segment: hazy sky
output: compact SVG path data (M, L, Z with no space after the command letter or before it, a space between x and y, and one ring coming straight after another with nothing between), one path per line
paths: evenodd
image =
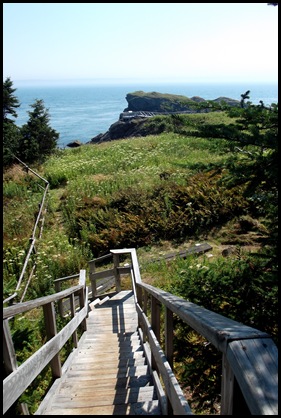
M110 80L115 79L148 81L229 82L249 81L254 82L277 82L278 63L278 8L263 3L107 3L3 3L3 79L10 76L13 82L21 80L46 80L97 79Z

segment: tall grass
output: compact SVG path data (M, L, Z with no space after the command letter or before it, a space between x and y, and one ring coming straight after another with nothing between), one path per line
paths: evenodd
M111 141L97 145L87 145L74 149L61 150L51 157L39 168L41 175L49 181L50 185L47 211L42 242L44 244L44 236L50 231L59 230L58 237L66 236L69 242L78 236L71 233L74 229L74 215L79 221L81 233L78 237L82 241L88 240L89 234L97 231L91 220L90 224L85 218L79 220L79 211L84 211L86 205L102 212L118 195L125 196L127 191L132 190L144 196L165 184L172 184L180 186L186 185L187 179L197 172L211 165L223 165L225 160L232 153L226 140L211 140L168 132L160 135ZM16 244L19 252L29 239L41 197L40 184L31 174L22 173L22 170L15 170L4 178L4 250ZM186 132L193 132L198 125L205 122L216 123L220 120L227 123L229 119L225 114L213 112L208 114L187 115L181 121ZM167 195L164 199L167 213L170 199ZM174 117L169 124L175 124ZM3 277L9 277L9 270ZM69 253L69 247L64 253ZM58 267L58 274L62 273Z
M204 114L185 115L179 118L165 117L155 118L165 122L175 130L181 129L182 133L168 132L157 135L119 140L93 145L87 145L74 149L61 150L51 157L38 169L40 174L49 181L50 185L42 243L43 248L46 235L50 241L55 239L70 243L77 239L77 245L70 248L66 245L63 252L65 257L82 246L83 250L79 256L81 265L85 266L85 247L89 257L96 255L93 251L97 242L102 242L103 251L110 245L126 245L121 235L126 233L131 236L131 242L140 245L135 239L137 233L142 231L143 238L141 245L149 245L149 239L154 236L150 228L167 229L172 219L178 229L182 227L175 222L175 214L180 212L176 205L182 205L177 199L183 199L180 189L177 196L171 196L171 190L187 186L189 181L195 174L199 174L209 167L223 167L227 158L233 154L229 142L223 139L209 139L191 136L204 123L228 123L233 120L220 111ZM25 248L31 233L41 196L41 192L37 181L29 174L20 173L17 169L17 175L9 174L4 182L4 251L9 252L9 248L17 248L18 253ZM58 259L56 268L52 268L53 276L70 273L70 266L66 267L66 262ZM142 217L136 217L131 209L125 216L126 201L132 200L128 207L138 209ZM182 208L181 216L191 215L193 207ZM48 255L52 261L58 251L55 245ZM9 281L10 268L4 268L4 281ZM202 213L206 218L208 211L193 215L202 219ZM220 192L213 187L213 199L217 200L215 194ZM156 123L153 117L147 124ZM211 199L206 197L206 204L210 204ZM196 183L192 192L195 197ZM18 270L14 268L13 275L17 274ZM120 203L123 199L122 208L120 213ZM182 218L182 226L187 222ZM150 204L147 199L154 199ZM102 228L102 235L98 235ZM60 268L59 263L65 267Z
M62 187L66 182L68 188L79 186L80 192L91 183L93 187L97 187L95 183L99 176L104 179L103 185L98 181L99 192L103 193L103 187L108 188L107 183L111 184L111 191L109 185L109 192L112 192L112 184L115 183L115 187L122 188L134 184L140 184L144 187L159 183L159 175L166 170L173 175L173 179L177 181L187 174L194 171L193 167L199 164L221 164L230 153L224 140L215 140L211 142L206 139L199 138L185 137L172 133L156 136L150 136L139 138L112 141L98 145L86 145L80 148L78 153L68 149L58 157L51 157L44 166L44 174L51 185L57 185L57 179L62 179Z

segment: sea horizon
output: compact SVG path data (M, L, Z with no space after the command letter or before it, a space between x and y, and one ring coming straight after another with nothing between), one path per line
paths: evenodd
M264 82L255 83L245 82L184 82L180 81L166 82L159 82L147 81L146 83L138 81L126 81L117 83L107 80L93 80L73 80L57 81L53 80L13 81L14 93L21 105L17 110L18 117L14 122L19 126L25 124L29 117L28 112L32 110L30 106L37 99L42 99L46 108L49 112L50 118L50 126L59 133L58 148L65 148L69 142L78 140L82 143L90 142L92 138L101 133L105 133L113 123L117 122L119 116L127 106L126 95L135 91L154 92L182 95L188 97L199 96L206 100L213 100L219 97L227 97L233 99L240 100L243 93L250 89L250 101L254 104L258 104L261 99L266 106L278 102L278 83Z
M278 85L278 80L254 80L240 79L232 80L204 79L204 80L195 78L191 79L185 78L137 78L127 78L84 78L44 79L17 79L13 80L13 84L26 85L63 85L113 85L143 84L147 85L152 84L242 84L246 83L257 84L265 84Z

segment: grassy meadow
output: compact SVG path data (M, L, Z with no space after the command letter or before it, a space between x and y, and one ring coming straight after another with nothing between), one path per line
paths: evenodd
M88 260L108 252L113 247L120 247L118 241L111 240L108 246L94 245L91 240L99 225L99 230L104 226L109 230L115 227L114 222L120 222L110 205L115 201L123 200L123 206L132 198L134 205L139 205L138 210L145 212L150 205L146 199L151 198L155 201L153 193L162 190L164 207L155 206L154 215L158 208L161 213L162 225L169 208L169 188L184 186L193 175L200 175L203 169L213 164L221 167L231 151L226 140L215 140L211 142L202 138L189 137L171 132L159 135L113 141L96 145L86 145L73 149L59 150L40 167L30 167L48 181L50 185L47 201L47 210L42 237L38 244L37 261L37 271L39 276L47 279L41 266L54 278L71 274L82 268L86 268ZM42 195L43 182L18 164L4 173L3 191L4 201L4 293L9 292L19 275ZM205 119L218 121L219 113L199 115L190 115L186 129L193 131L197 123L203 123ZM147 246L156 243L161 246L161 238L154 238L151 232L152 241L147 237ZM136 238L134 247L142 247ZM186 236L187 243L193 237ZM125 219L129 224L131 219Z

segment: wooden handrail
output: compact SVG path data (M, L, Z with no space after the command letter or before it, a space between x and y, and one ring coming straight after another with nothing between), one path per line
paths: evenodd
M210 342L220 351L225 355L224 362L228 362L230 367L236 378L246 402L252 414L257 415L273 415L277 414L277 387L278 383L277 366L278 351L276 346L268 334L235 321L215 313L183 299L146 284L142 283L137 285L149 293L154 299L159 301L166 307L168 311L175 314L196 331ZM229 392L230 388L224 388L228 392L223 394L223 399L228 402L229 398L233 396ZM166 344L170 341L169 337L165 338ZM171 336L172 331L169 327L169 333Z
M166 380L165 373L158 356L168 362L170 368L168 374L172 375L173 365L173 315L177 316L216 347L222 354L222 381L221 404L221 414L231 415L233 411L233 403L235 392L233 382L237 381L247 406L251 414L262 415L278 415L278 350L270 335L257 329L250 327L211 311L155 287L142 282L135 248L129 249L119 249L110 251L115 258L115 270L120 275L121 271L118 265L118 256L126 254L130 254L132 263L130 268L125 268L124 273L130 271L140 325L142 329L144 340L150 341L152 357L152 363L154 367L161 375L166 387L166 391L168 398L168 407L175 413L189 414L187 405L175 406L175 396L171 393L169 384ZM156 304L162 305L165 310L165 347L163 353L159 345L160 335L160 310ZM147 294L151 299L151 326L146 317ZM93 275L93 279L100 277L106 273L100 272ZM120 283L119 277L115 280Z
M70 288L54 294L39 298L29 301L17 304L9 307L3 308L3 319L9 318L21 313L23 313L35 308L43 306L50 303L58 301L69 296L73 293L78 293L85 286L81 285L77 285Z
M8 375L3 382L3 415L7 411L31 383L41 372L50 363L53 379L57 378L61 376L62 372L60 360L60 351L72 335L74 347L77 347L77 328L81 325L83 331L86 331L86 318L88 314L88 290L86 284L86 270L80 270L79 279L79 284L61 292L9 307L3 309L4 343L4 366ZM42 307L44 315L46 333L48 340L43 346L18 367L8 322L8 319L17 315L28 311L32 309ZM60 332L57 332L56 317L54 307L54 303L68 297L70 298L70 305L71 319ZM79 296L79 305L80 309L77 313L74 308L74 295Z
M241 391L248 412L255 415L278 415L278 383L277 348L269 334L245 325L206 309L184 299L142 282L135 248L121 250L111 250L110 254L100 259L112 258L113 268L97 272L91 272L91 281L112 274L117 291L121 286L121 275L130 273L138 318L139 332L144 349L151 357L148 362L153 378L156 383L158 392L161 393L160 380L164 386L164 394L166 398L161 400L165 408L165 413L177 415L193 415L173 372L173 344L174 324L173 317L176 316L211 343L222 355L221 415L232 415L234 410L236 387ZM5 413L43 369L50 363L53 378L61 377L62 371L59 354L61 349L72 335L74 348L78 343L76 331L79 325L86 331L86 318L88 314L88 298L85 269L79 273L79 284L63 291L3 309L4 341L4 365L8 375L3 382L3 409ZM39 307L44 311L46 333L48 341L18 368L8 322L11 317ZM71 319L61 331L57 333L54 303L59 303L65 298L69 298ZM119 266L119 255L130 254L131 264L126 267ZM165 337L162 342L160 330L161 318L161 305L164 309L165 317ZM78 276L74 275L55 280L58 287L64 281L67 281ZM74 302L75 294L79 299L80 311L76 312ZM147 302L150 297L151 303L150 322L147 316ZM91 266L95 265L96 260L91 260ZM241 408L241 413L246 412Z
M170 293L144 283L139 283L138 286L146 291L172 312L174 313L185 322L222 352L226 353L229 341L253 338L271 338L268 334L251 327L242 324L236 321L211 311Z

